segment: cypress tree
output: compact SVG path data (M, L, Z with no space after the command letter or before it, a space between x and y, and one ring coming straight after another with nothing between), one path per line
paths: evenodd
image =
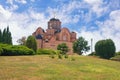
M12 40L11 33L9 30L9 26L8 25L6 32L7 36L6 34L6 43L8 44L12 44Z
M6 43L6 34L7 36L6 31L6 27L3 31L2 39L2 43Z
M2 31L0 29L0 43L2 43Z
M0 42L6 44L12 44L12 40L11 33L9 30L9 26L3 30L3 34L1 30L0 32Z

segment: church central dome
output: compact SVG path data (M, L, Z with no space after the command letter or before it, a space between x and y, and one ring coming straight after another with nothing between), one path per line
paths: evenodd
M60 21L60 20L55 18L51 18L50 21Z

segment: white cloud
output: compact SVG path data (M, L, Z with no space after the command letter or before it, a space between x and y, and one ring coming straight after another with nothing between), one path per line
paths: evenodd
M12 34L13 42L14 44L18 44L17 43L16 41L23 36L27 36L26 37L29 35L33 35L31 34L39 27L43 27L41 28L46 29L47 27L47 23L48 17L47 19L43 13L38 13L32 10L28 10L28 12L19 13L11 12L7 9L3 8L0 4L0 17L1 15L0 24L1 22L0 26L0 30L1 28L2 30L8 26L9 25L10 30Z
M102 0L83 0L86 2L90 4L96 4L101 3Z
M89 46L90 44L91 37L93 40L93 47L97 41L103 39L108 39L108 38L112 39L115 43L116 47L116 51L120 51L120 46L119 48L120 42L119 43L120 37L120 18L119 13L120 15L120 10L115 10L117 11L112 11L109 16L109 19L105 20L107 21L101 22L99 21L95 23L99 26L99 29L94 31L87 31L86 28L81 29L78 33L76 30L78 37L82 36L87 40L89 41Z
M7 10L3 8L4 7L0 5L0 17L1 15L0 21L5 19L8 20L11 16L12 13Z
M8 3L12 5L13 4L13 0L7 0L6 3Z
M88 8L91 10L92 10L92 12L96 13L97 17L99 17L104 14L107 10L107 6L103 6L105 7L101 6L104 4L103 1L104 0L83 0L91 6L91 7Z
M28 2L25 0L14 0L19 3L26 4Z

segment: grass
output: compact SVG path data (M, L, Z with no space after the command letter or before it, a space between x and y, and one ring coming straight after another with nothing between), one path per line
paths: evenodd
M120 78L120 62L113 61L109 60L100 59L98 58L87 56L76 56L78 55L71 56L70 55L68 59L59 59L56 57L53 59L51 58L47 55L37 55L33 56L0 56L0 80L119 80ZM74 56L75 60L73 62L73 58Z

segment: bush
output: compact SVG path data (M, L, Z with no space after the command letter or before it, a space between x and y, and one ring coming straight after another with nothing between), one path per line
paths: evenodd
M37 52L38 55L43 55L41 54L47 55L56 54L56 51L51 49L38 49Z
M111 39L105 39L107 40L102 40L98 41L95 45L95 50L97 55L101 57L101 58L110 59L110 58L115 56L115 51L116 49L114 43Z
M53 60L55 58L54 54L50 54L50 56Z
M66 54L65 53L64 58L68 58L68 54Z
M32 49L26 48L28 47L15 45L14 46L10 45L3 45L2 43L2 50L3 50L1 54L1 55L6 56L11 56L24 55L34 55L35 53Z
M62 54L58 54L58 59L62 59Z

